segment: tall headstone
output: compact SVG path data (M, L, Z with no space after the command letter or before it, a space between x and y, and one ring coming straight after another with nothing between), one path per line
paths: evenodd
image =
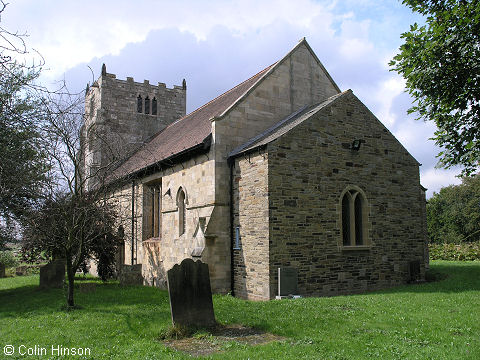
M40 268L40 288L44 289L53 288L62 288L65 280L65 260L53 260L53 261L45 265Z
M297 288L298 280L297 269L290 267L279 267L278 270L278 281L279 279L278 288L278 294L277 298L280 298L288 296L297 294Z
M216 323L214 314L208 264L204 263L199 260L195 262L191 259L184 259L179 266L177 263L173 268L167 271L167 280L172 318L173 325L190 326L207 327L214 326Z

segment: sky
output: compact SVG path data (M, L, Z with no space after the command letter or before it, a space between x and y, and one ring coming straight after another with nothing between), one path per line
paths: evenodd
M108 72L116 75L120 80L130 76L140 83L146 78L152 85L162 81L169 87L182 84L182 78L187 80L187 113L195 109L280 59L304 37L342 91L351 89L420 163L421 181L429 197L443 186L461 183L457 176L461 169L436 169L436 155L440 150L430 138L436 129L433 123L415 120L414 114L406 115L413 102L406 92L404 80L389 68L388 63L397 52L401 43L400 34L408 30L411 23L424 21L419 15L413 13L398 0L341 0L335 1L293 0L223 0L201 1L108 0L98 1L12 0L1 16L0 26L9 30L27 34L27 46L41 54L45 62L42 81L49 84L65 79L71 91L80 91L100 75L102 62L106 64Z

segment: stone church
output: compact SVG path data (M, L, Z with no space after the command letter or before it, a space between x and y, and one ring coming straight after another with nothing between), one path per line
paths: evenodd
M209 265L212 290L218 293L231 293L244 299L267 300L277 296L279 268L296 269L297 294L305 296L323 296L363 292L424 279L428 258L426 251L425 189L420 185L419 164L390 132L350 90L341 91L306 41L302 39L288 54L270 66L194 111L186 116L186 82L169 90L164 84L137 83L131 78L120 80L102 68L102 75L86 92L86 120L81 132L85 173L91 175L89 187L96 186L102 175L109 185L109 198L119 210L119 225L125 242L120 262L141 268L144 284L166 287L166 271L186 258L200 259Z

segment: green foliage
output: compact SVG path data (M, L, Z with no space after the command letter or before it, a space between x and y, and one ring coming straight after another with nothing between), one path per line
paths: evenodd
M460 261L480 261L480 241L475 243L471 243L455 244L450 243L440 244L429 244L429 255L431 260L437 260Z
M461 185L454 185L442 188L439 193L435 193L431 199L427 202L427 226L429 238L431 243L452 243L473 242L480 241L480 175L472 177L463 178Z
M6 269L7 268L16 267L19 263L19 261L15 255L10 251L0 251L0 263L4 265Z
M66 263L69 293L67 298L68 306L74 306L74 278L75 274L87 260L93 258L102 259L101 266L102 276L105 280L108 276L109 267L113 264L118 242L115 236L113 236L116 216L113 206L105 201L99 201L99 193L93 191L88 193L80 193L73 195L71 193L61 194L47 200L40 209L31 213L24 234L22 252L27 259L37 259L40 254L44 253L50 258L65 259Z
M188 327L179 325L171 325L161 331L159 335L159 340L181 339L191 336L195 331L195 329L193 328Z
M435 359L480 359L480 317L476 309L480 308L480 262L432 262L431 267L443 280L417 285L411 285L359 295L260 302L246 301L227 296L215 295L213 299L216 319L220 324L242 324L285 337L284 341L254 346L233 343L226 351L207 356L213 359ZM38 291L38 277L0 278L0 326L3 343L12 345L31 344L48 348L60 344L65 347L89 347L92 354L84 359L106 360L120 359L192 359L189 355L167 348L158 338L159 334L166 334L171 322L168 293L153 287L122 287L113 282L103 283L99 280L86 280L81 282L96 282L95 292L78 292L78 301L83 305L83 310L61 311L63 289ZM25 359L17 354L11 359ZM194 340L203 336L199 333Z
M92 254L95 258L97 263L97 269L98 275L104 282L115 277L116 271L116 265L115 261L119 243L112 233L108 233L104 238L103 241L99 241L92 245ZM82 268L82 263L79 268L85 273Z
M3 64L0 76L0 212L0 239L0 243L12 240L11 229L8 225L14 220L25 214L25 210L33 206L42 195L48 182L48 172L50 168L47 160L45 138L41 128L44 124L45 114L41 99L30 87L40 73L24 67L15 63Z
M426 17L425 25L421 26L416 23L411 26L409 31L400 35L404 42L400 47L400 51L390 63L391 67L406 79L406 87L416 103L408 112L418 114L419 118L435 122L437 129L432 140L444 150L438 154L441 165L447 168L456 165L462 166L464 176L479 170L480 150L480 102L480 0L403 0L403 3Z

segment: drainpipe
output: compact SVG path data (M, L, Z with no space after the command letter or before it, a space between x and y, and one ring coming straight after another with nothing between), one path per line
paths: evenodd
M234 198L233 183L233 175L234 159L230 158L227 162L228 162L230 173L230 236L231 266L231 295L235 297L234 284L234 213L233 202Z
M131 209L131 264L133 267L134 263L134 252L135 232L134 234L135 226L134 219L135 213L135 183L133 179L132 183L131 196L132 196L131 201L132 206Z

